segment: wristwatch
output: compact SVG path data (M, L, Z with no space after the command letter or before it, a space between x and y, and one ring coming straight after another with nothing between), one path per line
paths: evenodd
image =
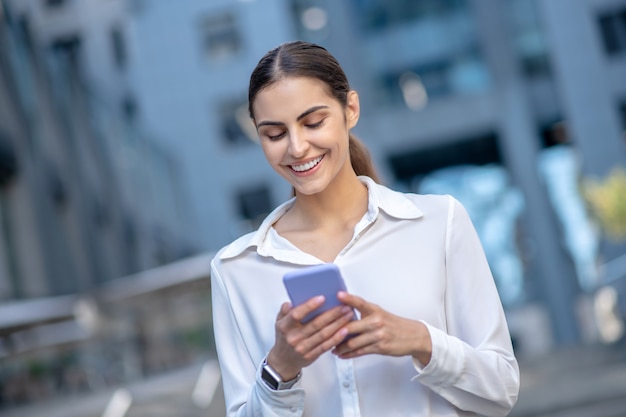
M267 363L267 358L265 358L262 364L261 375L262 379L266 384L270 388L274 390L286 390L292 388L299 380L301 376L301 372L294 378L288 381L283 381L279 374Z

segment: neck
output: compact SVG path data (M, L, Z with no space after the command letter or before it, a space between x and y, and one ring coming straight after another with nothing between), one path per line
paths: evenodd
M310 224L315 225L331 225L339 223L350 222L356 219L360 219L367 210L368 192L366 186L359 181L357 175L351 175L341 180L335 181L326 188L323 192L311 195L307 195L296 193L296 200L292 209L293 213Z

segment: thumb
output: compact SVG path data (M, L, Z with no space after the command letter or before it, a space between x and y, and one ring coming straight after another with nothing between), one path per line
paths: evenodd
M362 315L366 315L371 313L375 310L376 306L373 304L368 302L362 298L353 294L348 293L343 291L339 291L337 295L339 301L358 310Z

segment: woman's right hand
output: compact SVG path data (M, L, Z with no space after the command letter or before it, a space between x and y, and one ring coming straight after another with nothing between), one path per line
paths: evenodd
M319 315L303 325L302 319L309 313L320 307L324 302L324 296L317 296L296 307L287 302L282 305L277 317L275 328L276 337L274 345L268 354L267 362L281 377L285 381L295 378L303 367L310 365L320 356L342 342L348 334L345 325L353 319L353 311L350 307L344 306L335 307Z

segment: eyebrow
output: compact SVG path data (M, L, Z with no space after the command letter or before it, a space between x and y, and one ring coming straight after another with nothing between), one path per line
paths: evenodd
M296 120L299 121L310 114L315 112L321 109L326 109L330 107L326 105L318 105L320 106L315 106L308 109L298 116ZM284 125L284 123L275 121L263 121L259 123L256 125L257 129L263 126L269 125L272 126L280 126Z

